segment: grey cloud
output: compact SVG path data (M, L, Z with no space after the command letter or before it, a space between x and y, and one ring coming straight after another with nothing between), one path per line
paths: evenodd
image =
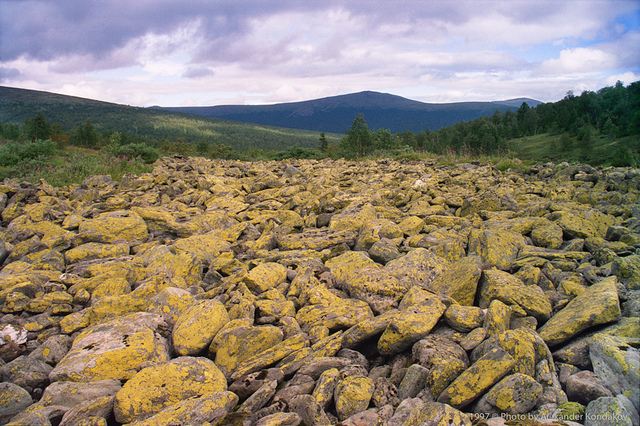
M183 75L183 77L191 79L196 78L206 77L214 75L216 73L208 67L192 66L187 68L187 69Z
M0 67L0 82L3 82L11 80L16 80L20 78L21 77L21 73L18 69L14 68L4 67Z

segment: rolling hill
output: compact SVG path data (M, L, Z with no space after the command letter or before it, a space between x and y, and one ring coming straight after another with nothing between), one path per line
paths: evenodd
M319 132L315 132L236 122L227 120L158 109L135 107L46 92L0 86L0 122L23 125L26 119L33 117L41 111L48 122L58 124L68 132L89 118L98 132L117 132L157 139L179 140L196 143L201 140L228 146L239 151L245 151L253 149L274 150L285 150L294 146L314 148L318 145ZM329 141L337 141L342 136L329 134L325 135Z
M531 108L541 102L527 98L522 98L493 102L425 103L390 94L368 91L358 93L336 96L307 101L266 105L226 105L202 107L152 107L167 111L180 112L250 123L289 128L338 133L343 133L349 129L354 118L362 113L370 129L389 129L393 134L407 130L416 133L426 129L435 130L452 125L461 121L470 121L480 117L493 114L495 110L502 112L509 110L515 110L525 101Z

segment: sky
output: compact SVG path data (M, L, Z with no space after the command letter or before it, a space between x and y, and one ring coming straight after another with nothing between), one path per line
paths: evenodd
M51 92L137 106L198 106L228 104L250 105L300 101L370 90L398 95L424 102L490 101L526 97L546 102L561 100L569 90L577 94L585 90L595 91L620 81L627 85L640 79L640 0L313 0L0 0L0 85Z

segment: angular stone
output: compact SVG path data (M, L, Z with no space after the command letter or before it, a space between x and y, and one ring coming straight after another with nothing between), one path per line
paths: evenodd
M640 412L640 372L640 338L635 338L605 335L598 335L589 345L589 352L594 372L614 395L622 394L632 402L636 410Z
M275 287L286 280L286 268L281 264L269 262L271 263L263 263L250 270L244 281L251 290L259 294Z
M7 424L11 418L18 414L32 404L32 399L28 391L15 384L6 382L2 382L0 385L0 424Z
M521 373L517 373L505 377L490 389L476 404L473 411L477 413L490 414L508 413L509 414L522 414L527 413L533 409L537 404L543 392L543 386L530 376Z
M562 310L557 313L537 331L549 346L555 346L565 342L577 334L595 325L604 324L615 321L621 313L616 285L617 280L614 275L593 285L581 294L568 303Z
M44 388L48 383L48 376L52 369L50 365L36 358L32 358L24 355L21 355L10 362L3 365L0 369L0 377L4 381L13 383L30 392L37 388Z
M587 405L584 415L584 426L631 426L637 424L638 417L638 413L634 413L617 398L611 397L601 397L594 400ZM633 421L635 418L636 422Z
M402 282L408 288L416 285L429 290L430 284L439 276L450 267L450 262L434 254L428 250L423 248L417 248L403 256L387 263L384 268L387 272Z
M566 390L567 396L570 400L575 401L581 404L586 405L592 401L602 397L612 397L613 395L610 390L606 387L604 382L594 373L590 371L581 371L568 377L566 384Z
M534 244L539 247L554 249L559 249L563 242L563 231L561 227L554 223L550 222L545 225L535 227L531 232L531 237Z
M129 254L129 243L108 244L89 242L68 250L64 253L65 261L68 264L91 260L121 257Z
M173 329L172 336L174 351L181 356L198 354L210 345L212 340L221 328L230 320L226 309L222 303L213 299L198 302L185 310L178 318Z
M164 336L166 324L162 318L156 315L145 313L135 313L120 317L110 321L92 326L77 335L68 353L56 366L48 376L51 381L65 380L80 381L92 381L106 379L126 380L130 378L146 364L168 361L170 352L167 340Z
M340 213L332 216L328 227L333 230L347 230L358 231L363 225L369 221L376 219L377 215L373 206L367 202L358 201L354 201Z
M116 395L114 410L116 420L121 423L126 423L147 418L162 411L164 408L193 397L200 397L208 393L227 391L227 382L223 375L213 362L205 358L199 358L184 356L164 363L144 368L125 383L122 388ZM225 406L233 400L233 394L226 393L222 396L222 403L216 405Z
M476 361L450 384L440 395L436 401L451 405L452 407L460 409L464 408L476 399L483 393L510 372L515 364L515 360L506 352L499 348L494 348Z
M191 293L183 289L172 287L166 287L155 296L152 299L147 310L148 312L162 316L166 323L173 328L180 315L184 312L196 302L196 300Z
M497 299L508 305L516 305L523 309L527 314L544 321L548 319L552 312L552 307L548 298L540 288L536 286L526 286L521 280L506 272L497 270L485 270L483 274L481 282L479 307L483 308L487 308L493 299Z
M130 241L139 240L143 240L148 236L147 226L144 220L137 214L131 211L122 211L110 212L101 214L97 218L83 221L79 225L78 230L80 238L86 242L112 243L118 240Z
M486 313L484 324L484 327L487 331L487 335L490 336L497 333L501 333L509 329L511 317L512 309L499 300L494 298L490 303Z
M275 345L243 361L239 362L236 369L231 375L231 379L235 380L245 375L272 365L294 352L303 348L308 344L307 337L303 334L298 334Z
M444 271L441 275L437 277L429 284L425 288L439 294L445 295L450 297L457 301L460 305L471 306L474 304L478 282L482 274L481 263L479 258L475 256L468 256L454 263Z
M313 397L323 410L326 410L333 399L333 395L336 387L340 379L340 374L338 368L331 368L322 372L317 381L314 389L311 395Z
M178 239L171 246L179 252L186 252L190 253L195 257L203 262L209 262L219 255L222 252L226 252L231 250L231 244L218 236L211 234L207 234L203 235L197 235L186 238Z
M413 345L412 351L413 359L428 370L425 386L429 389L432 395L436 396L441 394L453 381L457 377L469 367L470 363L467 355L465 351L462 347L446 337L435 335L431 335L419 341Z
M213 339L209 348L209 354L215 356L215 362L226 377L229 377L240 363L282 342L283 340L283 333L279 328L267 325L263 326L254 326L250 321L238 319L229 322L223 326Z
M446 306L436 298L430 298L418 304L411 306L395 315L383 333L379 340L377 345L379 353L384 356L392 355L400 352L427 335L434 327L446 309Z
M397 306L400 300L407 290L406 285L390 274L386 271L377 267L367 267L357 269L358 272L343 278L344 282L342 288L349 293L352 298L358 299L368 303L374 312L381 313Z
M310 330L313 326L321 325L326 327L331 330L339 328L349 328L373 316L373 312L367 303L352 299L338 299L335 303L330 305L320 304L307 305L299 309L295 318L303 330Z
M475 229L471 231L469 238L469 253L476 253L484 264L488 264L502 270L508 269L511 264L517 257L520 250L525 244L525 240L521 235L514 232L497 230L477 230Z
M472 422L470 416L454 408L449 405L437 402L426 402L420 401L423 402L409 412L402 426L412 426L435 425L445 424L450 425L471 426ZM394 422L393 424L398 424Z
M373 382L369 377L355 376L348 376L338 383L334 393L335 407L339 419L344 420L352 415L360 412L366 410L373 394L374 386Z

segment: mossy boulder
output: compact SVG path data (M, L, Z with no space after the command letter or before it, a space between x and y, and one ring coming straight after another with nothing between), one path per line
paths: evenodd
M479 305L482 308L488 308L492 300L496 299L508 305L516 305L525 311L527 315L531 315L541 320L546 320L551 316L552 308L549 298L545 294L542 289L536 286L527 286L518 278L507 272L493 269L483 271L479 293L480 294Z
M263 263L250 270L244 280L248 287L250 289L256 293L261 293L275 287L286 280L286 268L282 265L277 263L269 262L267 263Z
M82 381L86 382L106 379L127 380L135 375L145 364L163 362L168 360L170 351L166 336L166 324L160 316L147 313L134 313L92 326L77 335L73 342L71 349L49 374L49 378L52 382L60 380Z
M192 305L183 312L177 319L172 332L173 347L175 352L181 356L198 354L210 345L212 340L221 328L230 320L225 306L220 302L216 300L205 300Z
M549 346L555 346L565 342L577 334L593 326L612 322L617 320L620 314L620 305L616 286L617 278L612 276L593 285L572 300L561 310L557 313L538 330L539 334Z
M468 306L472 306L475 300L478 283L482 274L481 263L480 259L476 256L470 256L457 261L447 268L435 279L425 286L425 288L435 293L447 296L452 298L462 305Z
M374 389L374 383L370 378L361 376L347 376L337 384L334 392L334 396L336 411L340 420L344 420L352 415L366 410L369 405Z
M138 420L142 420L162 411L164 408L193 397L199 397L209 393L225 391L227 387L226 379L214 363L208 359L184 356L164 363L144 368L125 383L122 388L116 395L114 406L114 412L116 420L121 423L128 423ZM222 399L233 399L232 395L226 394Z

